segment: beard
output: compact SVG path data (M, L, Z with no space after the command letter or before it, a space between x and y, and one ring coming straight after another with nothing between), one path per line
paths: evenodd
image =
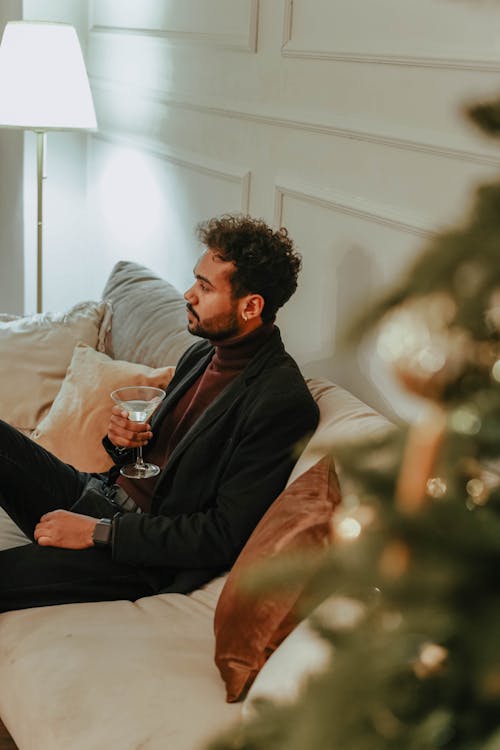
M224 341L240 334L240 328L237 315L234 310L207 319L202 322L189 303L186 307L195 319L193 322L188 322L188 330L192 335L213 341Z

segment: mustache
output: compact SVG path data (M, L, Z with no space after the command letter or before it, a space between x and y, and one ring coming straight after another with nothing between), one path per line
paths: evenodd
M186 305L186 309L198 320L199 320L199 317L195 311L190 303L187 303Z

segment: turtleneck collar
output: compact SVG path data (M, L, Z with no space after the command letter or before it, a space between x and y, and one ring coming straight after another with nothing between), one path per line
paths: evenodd
M225 341L211 342L215 347L215 351L210 366L219 369L243 369L261 347L270 337L275 329L274 322L270 322L262 325L245 336L234 337Z

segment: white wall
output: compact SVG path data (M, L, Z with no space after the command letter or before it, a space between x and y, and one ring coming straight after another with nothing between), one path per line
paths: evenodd
M23 213L22 200L23 178L22 172L23 146L22 134L15 131L0 130L0 176L1 182L0 197L0 310L9 313L19 313L23 311L24 303L23 268ZM22 12L22 0L4 0L0 5L0 37L3 33L4 27L7 21L20 19Z
M339 340L347 320L396 276L437 228L458 221L468 205L473 186L498 174L500 152L467 124L461 113L464 102L497 93L500 83L500 52L496 35L500 20L498 0L405 0L214 0L73 0L31 0L25 7L78 23L82 38L88 10L87 62L98 112L99 133L89 139L88 163L89 219L85 215L85 143L62 134L49 135L50 209L47 304L58 308L84 297L97 297L115 260L127 257L149 265L183 289L190 283L192 267L198 252L192 228L200 220L225 211L247 211L276 224L286 224L304 255L300 289L279 318L290 349L308 374L328 375L383 411L405 408L375 358L341 350Z
M191 230L198 220L223 211L243 210L288 227L303 253L304 265L299 291L279 317L290 349L308 374L330 376L387 413L394 394L376 360L340 350L339 338L350 316L391 282L437 227L458 220L467 204L472 186L498 172L500 154L468 127L460 112L464 102L499 89L500 53L495 35L500 23L500 4L492 2L443 2L439 0L370 0L169 0L97 0L91 9L88 63L102 131L93 140L90 171L94 199L92 252L106 273L120 256L144 261L182 288L188 285L197 250Z

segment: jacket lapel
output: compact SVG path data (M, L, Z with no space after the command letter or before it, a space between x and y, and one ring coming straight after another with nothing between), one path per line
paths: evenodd
M258 375L271 358L282 355L284 349L278 329L275 329L274 334L247 366L243 372L234 379L205 411L180 441L171 454L167 464L159 476L156 488L157 489L163 479L175 466L179 458L190 444L205 430L238 401L243 397L250 382ZM194 368L192 372L186 375L174 390L177 394L181 388L181 384L185 384L179 395L196 379L207 366L212 356L212 349L209 355L203 358L198 367ZM172 403L170 397L168 403Z
M245 383L243 379L243 375L239 375L216 399L204 412L179 442L171 454L167 464L160 477L174 466L178 459L190 444L205 430L234 404L238 400L242 397L246 389Z

